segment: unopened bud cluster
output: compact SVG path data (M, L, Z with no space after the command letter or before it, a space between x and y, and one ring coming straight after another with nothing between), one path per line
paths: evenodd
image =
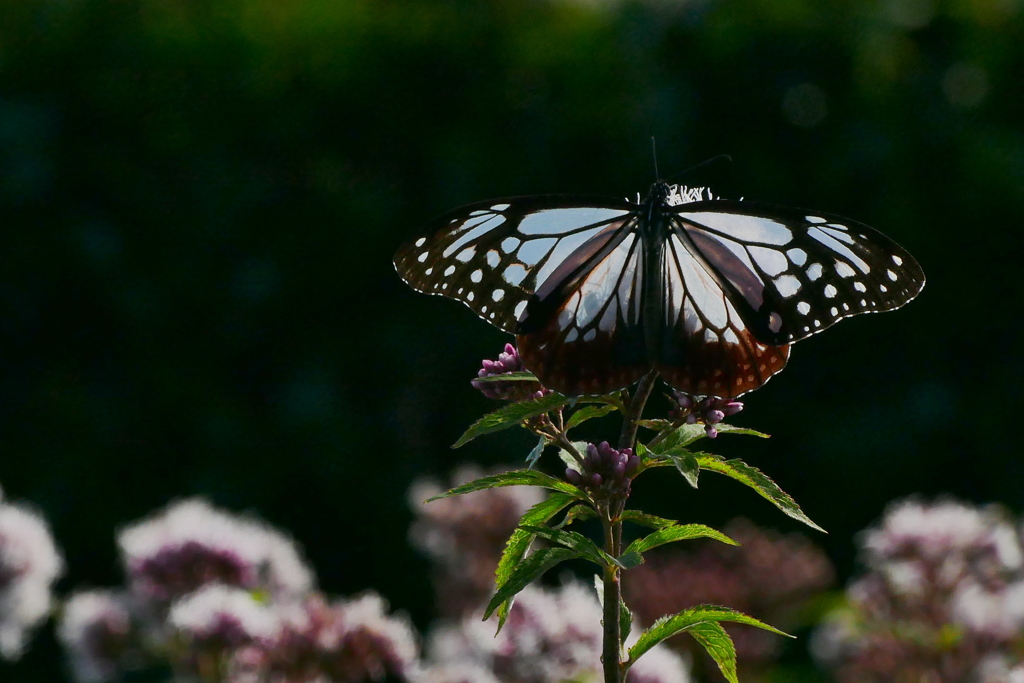
M620 451L613 448L605 441L598 445L588 444L581 471L570 468L566 469L566 479L574 485L588 490L596 498L624 498L629 495L631 480L636 473L640 463L639 457L633 453L632 449L627 448Z
M673 395L678 407L673 416L676 420L685 416L686 424L694 424L700 422L704 424L706 433L709 438L715 438L718 432L715 426L727 417L734 415L744 409L743 403L730 399L707 397L700 399L690 394L674 390Z
M489 398L499 400L518 401L539 398L549 392L537 382L516 380L512 381L481 381L482 378L494 377L525 370L517 350L512 344L506 344L504 350L495 361L487 360L482 360L482 367L478 372L478 379L471 381L472 386Z

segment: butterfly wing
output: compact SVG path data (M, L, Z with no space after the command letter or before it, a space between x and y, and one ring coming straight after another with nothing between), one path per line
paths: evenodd
M725 291L746 326L760 342L776 346L798 341L829 327L838 320L858 314L893 310L912 300L923 289L925 278L922 269L909 253L886 236L861 223L825 213L739 201L712 200L675 206L671 219L674 234L686 245Z
M641 314L643 309L644 251L640 235L628 222L620 238L588 253L578 253L566 264L564 273L555 273L539 287L539 295L532 299L517 344L524 363L546 386L567 395L602 394L628 386L641 378L650 368ZM585 263L584 267L570 268L573 262Z
M394 262L399 275L416 290L462 301L481 317L506 332L515 332L528 302L538 288L557 271L565 275L564 264L578 252L621 236L624 224L633 219L637 206L622 200L576 195L554 195L491 200L466 206L443 215L428 225L424 234L403 245L396 254Z
M663 379L674 388L694 394L735 397L759 387L785 366L789 353L789 345L769 345L758 340L738 312L730 296L712 272L698 259L694 258L681 236L672 233L666 240L661 267L663 287L662 308L664 316L655 365Z

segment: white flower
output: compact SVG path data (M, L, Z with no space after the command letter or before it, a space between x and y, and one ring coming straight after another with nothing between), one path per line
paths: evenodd
M252 642L268 642L276 636L280 629L280 620L274 611L266 605L256 600L251 593L240 588L211 584L176 602L171 608L168 623L191 642L222 644L229 647L236 647Z
M29 632L47 616L51 607L52 585L63 572L64 564L47 524L41 515L24 507L0 502L0 658L17 659L23 651Z
M119 672L121 655L128 646L132 628L132 620L126 597L110 591L87 591L76 593L65 603L58 631L58 638L69 653L72 665L71 669L76 680L82 683L94 683L115 678Z

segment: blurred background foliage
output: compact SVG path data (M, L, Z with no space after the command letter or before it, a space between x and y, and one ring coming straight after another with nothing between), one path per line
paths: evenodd
M752 396L737 422L771 432L768 443L723 439L714 446L764 468L831 534L818 539L846 577L854 568L852 534L879 516L887 500L914 492L944 492L1024 509L1023 468L1013 428L1024 370L1020 351L1024 193L1024 9L1020 0L722 1L216 0L0 0L0 482L10 498L32 500L51 520L76 585L118 583L113 530L176 497L201 493L232 509L251 509L295 534L330 592L349 594L373 586L422 625L433 613L425 562L405 542L410 517L404 493L414 475L447 472L458 462L516 463L533 445L525 435L495 437L450 451L462 428L492 406L468 385L482 357L495 357L506 337L451 302L417 296L399 281L389 261L396 247L435 214L478 199L531 193L578 192L633 196L654 181L649 139L655 135L665 176L723 152L736 159L688 176L719 194L833 211L876 226L915 253L930 278L922 297L897 314L859 318L796 346L788 371ZM715 524L741 513L787 531L797 526L748 491L708 476L697 493L667 474L640 485L637 503L655 513ZM21 681L56 681L63 674L49 632L19 664L0 666Z

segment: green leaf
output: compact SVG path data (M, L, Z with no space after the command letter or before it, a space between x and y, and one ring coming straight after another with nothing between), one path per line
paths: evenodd
M633 615L631 611L626 605L624 600L620 600L619 629L620 627L620 646L623 646L631 632L633 621Z
M731 622L747 624L787 637L791 636L754 618L732 609L713 605L699 605L673 615L662 617L643 633L629 651L630 662L634 662L651 648L670 637L691 630L695 625L711 622Z
M710 527L699 524L686 524L662 528L643 538L634 540L626 549L625 553L635 552L642 553L658 546L673 542L701 538L710 538L731 545L739 545L738 543L724 534Z
M655 448L657 453L662 454L673 449L685 447L702 438L707 438L706 427L702 424L696 423L682 425L662 440ZM756 436L763 438L771 438L766 434L755 430L737 427L723 423L714 426L719 434L744 434Z
M592 507L586 504L578 504L568 512L562 522L555 526L558 528L563 528L569 525L575 521L581 521L597 517L597 514Z
M686 452L680 455L668 455L672 462L679 471L693 488L698 488L698 478L700 467L696 457L692 453Z
M630 551L625 553L618 558L618 562L624 570L631 569L645 562L642 554Z
M543 526L532 525L520 527L526 531L544 539L575 551L577 556L590 561L603 568L614 566L621 566L621 564L589 539L577 532Z
M739 683L736 664L736 652L734 644L731 638L724 628L718 623L710 621L694 625L688 629L688 633L703 646L705 650L717 664L723 675L729 683Z
M549 440L546 436L541 436L538 442L528 455L526 459L527 465L527 469L532 469L541 456L545 447L549 444Z
M566 405L571 399L554 392L541 398L512 403L484 416L471 425L452 447L458 448L473 439L484 434L496 432L519 425L522 421L551 411Z
M559 458L565 463L567 467L578 472L582 472L582 466L571 453L564 448L559 448ZM575 449L582 455L586 452L587 442L583 441L579 441L577 442L572 442Z
M498 607L515 596L532 581L538 578L551 568L564 561L578 557L578 552L562 547L541 548L527 556L516 566L508 578L491 599L487 606L483 619L488 619Z
M605 404L603 405L588 405L574 412L567 422L565 428L568 430L590 419L601 417L615 411L617 408L613 405Z
M527 553L535 536L521 527L545 523L577 499L566 493L555 492L545 500L531 507L519 520L519 527L512 534L508 540L495 571L496 588L501 588L508 580ZM503 624L511 606L511 600L501 605L498 611L499 617L499 629Z
M677 520L672 520L655 516L635 510L625 510L620 517L623 521L628 521L651 528L658 529L672 526L678 524Z
M641 420L637 420L636 424L649 429L657 431L661 431L671 426L671 421L664 419L643 419Z
M705 453L695 453L694 455L702 469L721 473L749 486L772 503L787 515L823 533L827 532L808 518L793 498L786 493L773 481L758 469L745 463L740 459L723 460L717 456Z
M581 500L587 499L586 493L569 483L535 470L516 470L510 472L502 473L481 478L456 487L442 494L429 498L426 502L486 489L508 486L521 485L539 486L571 495L574 499Z
M487 383L514 381L533 382L539 383L539 379L532 373L527 371L519 371L496 375L473 378L473 381Z

